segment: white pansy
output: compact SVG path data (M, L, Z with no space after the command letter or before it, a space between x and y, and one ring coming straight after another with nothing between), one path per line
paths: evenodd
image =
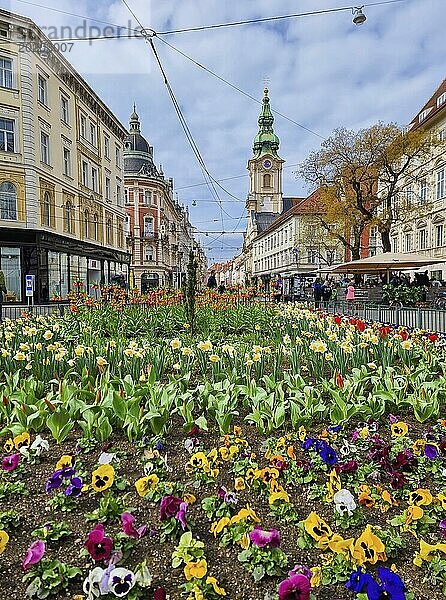
M342 489L334 494L333 500L335 504L335 509L339 514L343 515L347 514L348 516L352 515L357 506L353 496L349 490L345 489Z

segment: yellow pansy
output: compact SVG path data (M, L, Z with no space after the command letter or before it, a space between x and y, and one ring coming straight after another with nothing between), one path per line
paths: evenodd
M431 493L428 489L420 488L415 491L409 494L408 503L412 505L421 506L427 506L431 504L433 500L433 497Z
M401 437L405 436L408 432L408 426L405 422L399 421L399 422L391 424L391 427L392 437Z
M235 477L234 486L236 491L240 491L244 490L246 486L245 485L244 479L241 477L237 477L236 479Z
M405 525L409 525L413 522L422 518L424 514L424 510L419 506L415 505L410 505L405 512Z
M184 569L184 573L187 581L189 581L193 578L201 579L206 575L207 571L207 563L205 559L200 560L195 562L190 562L185 565Z
M228 517L221 517L219 521L212 523L211 527L210 532L213 533L215 537L226 527L231 524L231 519Z
M370 525L367 525L364 531L361 535L355 542L353 550L353 559L360 565L368 562L375 565L378 560L386 561L387 559L385 552L385 547L382 541L373 533Z
M313 511L308 516L303 522L305 530L311 537L317 541L324 537L330 538L333 534L331 529L328 524Z
M7 532L3 530L0 530L0 555L3 553L9 540L9 536Z
M187 493L183 496L184 503L185 502L189 505L191 505L195 503L196 502L196 498L193 494Z
M135 487L139 496L141 497L145 497L151 489L155 489L159 482L159 477L155 474L151 474L151 475L143 477L139 479L135 483Z
M421 539L420 542L420 548L419 552L415 556L413 562L416 566L421 567L423 561L430 561L435 557L431 555L436 551L446 554L446 543L439 543L432 545L428 543Z
M226 596L226 592L224 588L220 587L216 578L214 577L208 576L206 580L206 584L211 585L213 588L214 592L218 595L222 596Z
M446 510L446 495L443 493L441 493L437 495L437 499L440 503L443 509Z
M320 586L322 582L322 570L320 566L311 567L311 569L312 575L310 581L311 588L315 588Z
M189 463L193 468L198 469L203 469L207 467L208 467L209 462L206 456L203 452L198 452L191 456Z
M74 457L70 455L63 455L56 464L56 470L58 470L69 467L73 467L74 465Z
M101 492L111 487L114 481L115 472L113 466L109 464L103 464L93 471L92 476L91 487L97 492Z
M274 505L277 501L281 500L287 503L291 502L290 501L290 498L287 492L282 488L280 490L272 492L269 497L269 505Z
M4 444L3 449L4 447L5 452L9 453L10 452L14 449L14 442L12 438L8 438Z

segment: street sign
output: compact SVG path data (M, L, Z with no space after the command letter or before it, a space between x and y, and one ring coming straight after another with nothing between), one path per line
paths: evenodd
M30 297L32 298L34 294L34 275L27 275L25 276L26 290L26 297Z

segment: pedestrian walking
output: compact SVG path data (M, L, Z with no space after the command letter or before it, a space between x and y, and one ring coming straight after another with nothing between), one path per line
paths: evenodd
M274 284L273 289L273 293L274 299L276 303L279 303L282 298L283 288L283 281L280 274L278 274L276 282Z
M354 306L355 294L354 282L350 281L348 284L346 292L346 296L347 306L349 310L352 310Z
M320 308L320 304L323 297L323 287L322 282L320 278L316 278L313 284L313 294L314 298L315 308Z

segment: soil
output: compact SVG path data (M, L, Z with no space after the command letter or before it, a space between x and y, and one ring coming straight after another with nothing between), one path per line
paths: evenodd
M38 464L28 464L23 460L17 472L1 474L1 480L25 482L28 495L9 497L0 501L0 511L15 510L22 516L17 529L8 529L10 540L0 560L0 600L25 600L26 583L22 583L21 562L30 544L35 541L30 532L50 521L67 521L74 534L60 542L48 542L46 556L82 568L84 577L93 564L89 557L80 557L88 533L95 525L86 521L84 515L98 507L99 497L84 494L76 500L76 508L70 512L55 511L47 505L51 496L45 492L45 483L55 469L55 464L63 454L75 454L78 436L74 431L61 446L53 442ZM209 575L214 575L226 590L228 600L267 600L277 598L277 589L281 578L265 578L257 585L236 557L241 547L220 548L217 541L209 531L210 523L200 504L203 497L215 494L221 484L233 490L233 475L225 470L226 463L222 463L220 474L215 484L207 484L197 489L187 488L197 496L197 502L189 510L194 537L204 541ZM164 586L171 600L183 597L179 586L185 582L183 568L171 569L171 556L177 541L161 543L156 535L147 535L140 540L125 565L131 568L146 558L153 577L152 587L142 597L151 599L157 586ZM147 524L151 530L159 529L159 505L137 496L133 483L144 474L142 463L143 448L130 443L124 438L115 435L107 444L107 451L120 452L119 476L127 479L130 484L125 492L114 490L119 495L130 492L128 502L136 519L136 525ZM281 531L281 547L289 557L289 569L296 563L310 566L321 564L321 550L300 550L297 545L298 533L294 525L280 523L270 514L267 499L250 488L238 493L238 509L248 504L258 513L264 529L275 527ZM424 571L413 566L412 559L419 546L419 541L409 534L404 534L408 546L395 561L400 576L417 600L443 598L441 591L422 582ZM305 519L312 509L319 513L338 532L348 538L363 531L364 525L344 531L337 530L334 522L332 506L323 502L308 500L306 488L301 485L285 485L300 519ZM178 428L174 428L164 441L170 469L169 480L185 483L187 479L184 467L189 457L184 448L185 434ZM315 589L316 597L321 600L353 600L353 594L340 584ZM387 521L403 511L400 505L384 514L376 510L366 512L366 520L373 525L385 526ZM261 445L265 438L254 428L243 424L243 437L249 441L253 451L262 456ZM78 454L83 470L92 473L102 448L99 443L92 452ZM199 437L201 445L208 451L221 445L221 439L216 434L201 432ZM82 577L72 582L69 594L57 594L57 598L67 600L82 592ZM121 529L119 517L113 522L106 522L105 527L107 535L118 533ZM425 428L416 423L409 429L412 440ZM429 487L429 482L423 482L423 487ZM373 574L375 567L366 569Z

